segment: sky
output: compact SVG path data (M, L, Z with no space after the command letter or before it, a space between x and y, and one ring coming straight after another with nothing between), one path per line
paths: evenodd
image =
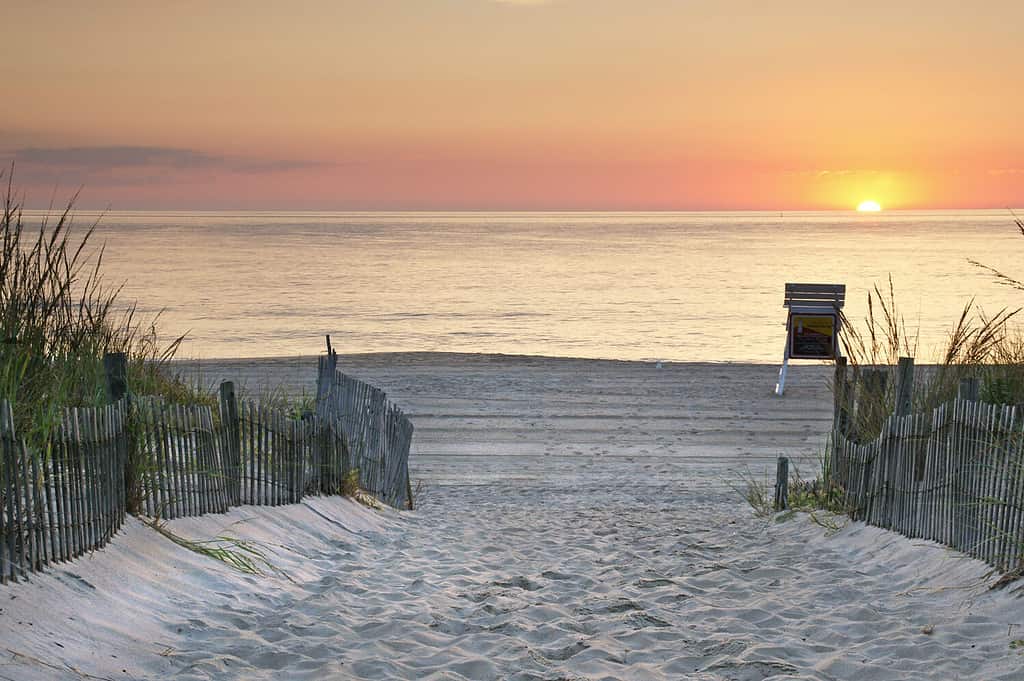
M0 46L0 163L15 170L15 186L31 207L59 203L80 189L79 207L122 209L403 210L782 210L849 209L870 198L886 208L1004 208L1024 205L1024 4L1018 0L957 1L719 0L310 0L306 2L8 2L3 12L8 29Z

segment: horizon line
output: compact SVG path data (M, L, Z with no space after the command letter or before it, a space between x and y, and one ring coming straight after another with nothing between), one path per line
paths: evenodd
M25 213L41 213L52 214L61 212L106 214L117 213L228 213L357 214L380 213L406 214L423 213L458 213L471 214L504 213L535 214L541 213L616 214L731 214L744 213L777 214L845 213L862 214L866 217L877 217L893 213L955 212L981 211L990 212L1005 211L1011 215L1024 211L1024 202L1019 206L920 207L884 208L880 211L859 211L854 208L808 208L790 209L768 208L538 208L249 208L241 207L219 208L174 208L160 207L138 208L93 208L62 204L45 207L21 207Z

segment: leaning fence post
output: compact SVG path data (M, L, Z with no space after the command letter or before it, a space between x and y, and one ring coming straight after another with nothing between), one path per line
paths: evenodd
M787 457L779 456L777 463L777 472L775 488L775 492L774 507L777 512L788 508L788 472L789 462Z
M967 401L978 401L980 393L980 383L978 378L974 377L968 377L960 380L958 394L959 399Z
M899 357L896 394L895 407L895 414L898 416L905 416L910 414L912 410L914 375L914 359L911 357Z
M337 352L333 348L331 342L330 335L326 335L327 351L327 356L330 367L331 374L337 369Z
M220 396L222 427L224 431L229 459L230 477L231 486L228 501L230 505L239 505L241 501L241 465L239 416L235 389L232 381L223 381L220 385Z
M847 395L849 388L847 377L847 358L838 356L835 361L835 371L833 383L834 405L833 432L846 434L848 430L849 410Z
M122 398L127 392L127 357L125 353L121 352L115 353L106 353L103 359L107 385L109 395L112 402L116 402Z

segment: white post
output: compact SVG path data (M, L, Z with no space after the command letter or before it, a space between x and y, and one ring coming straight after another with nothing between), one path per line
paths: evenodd
M778 381L775 387L775 395L780 397L783 396L785 384L786 375L790 353L791 312L787 317L786 328L786 337L783 362L779 372L779 376Z
M783 396L787 369L788 365L788 356L784 360L779 372L779 378L775 388L775 396Z

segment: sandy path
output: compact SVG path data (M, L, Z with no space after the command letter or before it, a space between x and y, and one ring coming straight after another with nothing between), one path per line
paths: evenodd
M335 499L276 509L238 509L227 515L174 522L178 532L204 538L224 530L275 544L274 560L292 579L243 577L169 544L137 525L95 557L37 578L0 612L0 633L8 649L111 678L380 679L698 679L703 680L826 679L1023 679L1024 659L1010 643L1024 637L1021 599L1012 593L984 591L984 566L936 547L854 524L831 536L804 516L777 524L755 519L729 487L742 467L760 471L779 453L814 456L830 412L820 367L797 372L785 400L770 397L773 367L698 365L670 366L457 356L346 357L350 372L384 386L416 422L415 472L427 484L417 512L375 514ZM16 657L0 667L0 678L76 678ZM294 361L249 365L266 377L295 374ZM60 624L51 612L71 609L82 621ZM242 364L219 366L239 378Z
M948 584L980 584L979 565L960 565L938 548L913 548L909 542L864 528L851 528L848 539L825 539L823 529L802 521L776 528L690 483L699 472L690 467L658 466L644 482L635 483L631 465L617 464L603 472L586 471L543 483L483 484L439 487L418 514L382 537L383 544L357 552L331 551L314 557L329 562L318 579L252 607L254 640L237 638L237 612L212 608L189 619L203 622L179 654L196 667L182 678L201 678L242 668L244 677L273 679L283 664L292 677L319 678L325 668L366 679L867 679L1019 679L1021 669L1008 646L1006 603L973 591L941 591ZM324 632L308 641L306 627ZM322 650L329 664L310 649Z

